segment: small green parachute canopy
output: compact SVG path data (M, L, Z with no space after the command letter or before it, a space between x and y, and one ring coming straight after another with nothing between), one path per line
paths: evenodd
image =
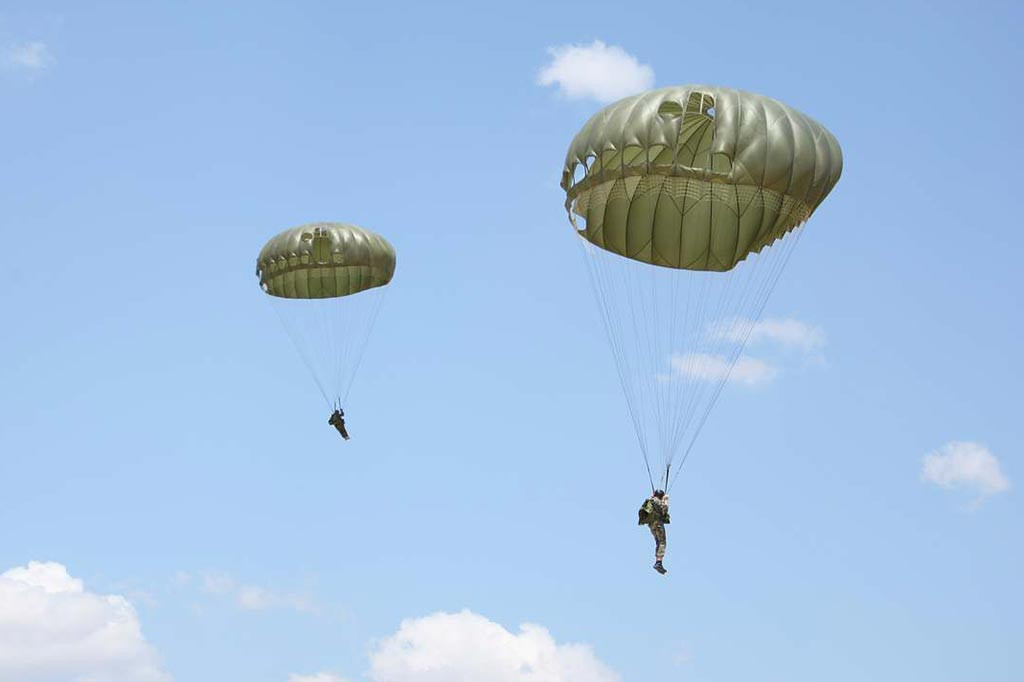
M269 240L259 254L256 270L261 288L266 293L327 403L332 408L345 405L383 299L383 293L392 279L396 264L395 250L387 240L372 231L351 224L323 222L307 224L287 230Z
M346 296L390 283L395 269L395 250L383 237L358 226L341 223L313 223L285 231L272 238L261 250L256 266L261 286L270 296L306 299Z
M770 380L776 370L769 361L742 354L747 342L764 344L791 331L795 320L759 320L806 221L835 186L842 172L842 152L834 136L815 120L769 97L705 84L657 89L613 103L595 114L570 143L560 178L570 222L580 238L592 285L652 488L670 489L726 383L752 386Z
M581 235L600 248L640 261L673 268L726 271L807 220L837 182L842 171L842 155L837 140L820 123L772 98L736 90L711 86L693 85L664 88L629 97L604 108L589 120L570 145L561 180L571 221L578 215L587 221Z

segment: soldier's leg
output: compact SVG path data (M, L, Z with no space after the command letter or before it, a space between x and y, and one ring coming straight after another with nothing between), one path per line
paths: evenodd
M664 559L667 542L665 529L662 524L657 524L655 535L656 543L656 560L660 562Z

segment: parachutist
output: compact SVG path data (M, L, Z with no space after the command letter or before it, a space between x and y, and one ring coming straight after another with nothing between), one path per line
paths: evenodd
M279 233L264 245L257 259L257 273L261 290L267 295L331 411L329 422L345 440L349 439L341 410L358 367L386 287L391 282L395 268L395 250L383 237L363 228L346 223L319 222L302 225Z
M328 423L336 428L339 433L345 440L349 440L350 438L345 426L344 413L341 408L336 408L330 417Z
M669 506L669 496L662 490L655 490L651 496L645 500L639 511L639 518L638 525L647 525L656 541L654 569L663 575L667 572L662 563L666 548L666 534L664 525L670 523Z

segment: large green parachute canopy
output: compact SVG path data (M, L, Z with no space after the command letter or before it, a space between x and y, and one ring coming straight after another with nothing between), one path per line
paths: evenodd
M842 171L842 154L836 138L818 122L776 100L742 91L703 84L654 90L613 103L589 119L569 147L561 178L569 218L582 241L591 278L652 485L656 476L667 489L674 480L673 463L678 453L685 459L724 385L729 380L753 384L762 365L749 361L736 365L799 235L799 229L834 187Z
M843 160L838 142L821 124L774 99L731 89L708 86L683 86L659 89L618 101L594 115L572 141L560 182L567 195L566 208L587 221L582 236L595 245L632 259L673 268L725 271L806 221L840 178Z
M389 283L395 270L395 250L383 237L361 227L340 223L314 223L287 230L272 238L261 250L257 264L257 271L262 288L270 295L285 298L313 299L346 296Z
M322 222L304 225L284 231L268 241L259 254L257 268L260 286L272 302L285 328L310 371L326 402L332 407L345 403L382 301L383 293L393 277L396 263L395 250L387 240L372 231L351 224Z

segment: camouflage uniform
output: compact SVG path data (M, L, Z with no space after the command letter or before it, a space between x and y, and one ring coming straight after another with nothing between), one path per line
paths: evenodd
M349 435L346 430L343 416L343 412L339 410L336 410L331 416L328 423L336 428L342 437L347 440L349 439Z
M648 525L650 531L656 542L655 557L659 562L664 559L667 541L664 524L670 523L667 497L660 499L651 495L644 503L640 511L640 525Z
M663 561L665 554L667 541L666 540L666 534L663 522L651 522L649 525L650 530L656 542L655 557L657 561Z

